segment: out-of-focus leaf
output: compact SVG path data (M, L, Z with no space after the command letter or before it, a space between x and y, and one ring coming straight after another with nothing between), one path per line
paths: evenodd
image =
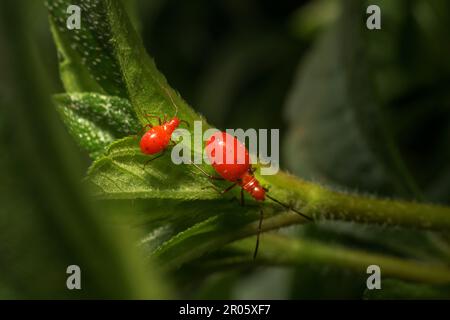
M307 3L296 10L290 20L291 29L294 34L301 38L311 38L324 28L330 25L334 21L335 21L339 14L340 7L338 2L333 0L320 0Z
M209 65L198 81L197 106L198 110L206 115L209 121L220 128L224 128L226 123L227 128L279 128L283 122L282 115L277 107L284 98L294 72L292 65L298 60L298 56L301 51L301 45L279 32L268 32L261 35L246 35L238 34L227 41L209 59Z
M322 35L310 54L301 66L287 105L286 117L290 124L290 132L285 155L288 160L290 168L298 175L323 182L382 194L398 194L411 197L417 194L415 187L401 161L384 122L378 101L370 80L370 71L366 63L361 30L361 21L362 7L355 2L342 2L342 17Z
M364 34L368 60L373 67L371 77L392 123L392 131L404 159L424 193L426 199L442 203L449 203L450 185L449 173L450 169L450 109L450 62L447 58L450 54L450 44L446 30L450 29L450 2L441 0L429 1L399 1L379 0L379 5L382 10L383 22L390 32L373 32L367 29Z
M438 299L450 299L450 286L436 286L424 284L411 283L392 279L384 279L379 290L375 289L371 290L366 289L364 293L364 298L367 299Z
M319 224L308 226L302 230L302 235L308 238L324 241L331 242L339 241L340 244L362 248L369 248L375 252L394 255L406 258L415 259L426 262L447 263L450 261L450 255L445 245L438 243L438 234L434 234L430 232L426 232L401 228L387 228L382 226L370 225L362 225L349 222L342 222L335 221L331 222L324 222Z
M98 157L104 150L107 145L111 144L115 140L127 136L138 133L140 126L128 101L128 100L117 97L100 95L95 93L71 93L55 95L53 99L67 127L77 143L90 154L92 158Z
M80 188L76 155L58 122L56 113L52 110L45 74L36 61L32 35L25 25L31 13L15 1L5 0L0 3L0 28L2 83L0 129L1 156L0 217L0 256L1 293L4 298L146 298L167 297L167 288L150 264L144 264L141 255L132 243L134 234L111 228L98 214L102 210L89 202ZM81 290L68 290L66 283L68 275L65 271L69 265L78 265L81 269Z
M366 250L361 250L302 239L295 239L273 234L264 234L261 240L261 251L257 261L253 261L248 253L253 251L254 243L250 238L234 242L225 248L235 252L234 255L222 257L209 256L209 260L205 259L201 264L197 264L198 268L205 270L219 270L228 267L239 266L243 267L258 263L264 265L276 265L301 266L305 264L314 265L320 265L328 262L331 267L339 267L358 275L367 275L367 267L372 264L379 265L385 277L389 277L445 285L450 284L450 273L447 265L440 263L424 263L411 259L401 259L397 257L383 254L379 254Z

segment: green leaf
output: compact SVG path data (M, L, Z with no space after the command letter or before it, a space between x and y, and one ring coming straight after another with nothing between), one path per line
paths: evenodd
M361 29L361 15L365 12L358 2L341 2L343 16L322 35L299 69L287 106L286 118L290 125L286 156L290 168L300 176L330 184L387 195L397 194L406 197L418 197L418 191L403 164L391 137L370 78L370 70L366 61L364 43Z
M55 104L71 134L80 147L87 151L93 159L97 157L104 151L105 147L112 143L116 139L138 133L140 128L139 123L135 116L131 106L127 100L118 97L106 96L94 93L73 93L69 94L58 94L53 97Z
M141 225L149 235L154 234L146 241L153 249L164 241L176 236L163 246L167 248L180 241L182 233L182 239L187 239L186 243L181 242L180 248L186 252L196 247L191 244L195 241L191 236L195 230L199 230L197 223L201 226L208 225L210 220L214 223L208 228L216 233L232 234L238 226L244 225L250 221L258 219L259 215L257 207L251 205L252 201L245 207L240 207L238 201L234 201L231 193L225 197L217 193L212 187L211 182L194 167L190 165L174 165L171 161L169 153L151 162L144 167L145 162L152 158L141 153L136 141L131 138L125 138L112 144L106 155L94 162L88 173L87 183L92 187L97 198L104 200L105 206L109 206L126 208L132 206L134 211L128 216L118 218L134 225ZM223 189L231 183L224 182L215 183L217 188ZM212 248L216 248L220 245L213 244ZM236 189L235 197L239 195ZM168 264L170 259L164 259ZM160 248L160 252L167 250ZM206 243L203 237L201 242Z
M170 158L170 153L168 152L162 157L147 165L144 164L154 156L149 156L142 153L136 140L130 137L115 142L109 147L106 155L95 161L89 170L88 176L90 182L99 187L96 195L101 198L105 198L134 199L138 198L151 199L156 199L164 197L178 199L213 199L218 198L214 191L208 192L203 189L208 186L206 179L200 176L199 172L193 171L194 167L183 165L174 165Z
M54 41L58 51L60 77L66 92L94 92L103 93L105 92L93 78L86 67L83 64L84 60L77 53L74 46L60 34L65 30L60 27L59 32L54 22L50 19L50 28L52 32Z
M120 65L115 55L110 26L107 21L100 18L107 16L107 5L105 1L99 0L89 1L73 0L49 0L45 2L48 9L54 37L61 60L60 69L63 82L68 92L81 91L92 91L127 98L124 80L120 71ZM78 5L81 9L81 29L68 30L66 22L70 15L66 12L69 5Z
M154 62L148 55L140 39L126 13L121 1L96 0L89 3L78 1L48 1L47 5L54 28L55 39L62 52L67 52L67 60L73 61L73 73L90 74L103 91L110 95L122 97L129 99L137 117L143 125L149 123L145 115L150 113L160 115L167 114L171 115L177 113L180 118L189 122L195 119L203 121L203 128L206 129L210 126L197 114L192 110L174 90L170 88L164 76L158 71ZM69 4L80 5L86 26L78 30L68 30L65 24L68 16L65 10ZM72 73L69 78L77 77Z

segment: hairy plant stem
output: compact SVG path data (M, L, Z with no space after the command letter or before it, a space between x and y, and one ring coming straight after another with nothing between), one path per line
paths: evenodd
M303 213L307 214L317 219L341 220L388 225L395 225L414 228L444 231L450 230L450 208L444 206L389 199L381 199L373 197L336 191L314 183L306 182L285 173L280 173L276 175L263 177L265 181L291 194L290 198L297 198L300 202L300 207ZM284 222L280 221L280 224L292 224L289 218ZM301 216L297 220L302 221Z

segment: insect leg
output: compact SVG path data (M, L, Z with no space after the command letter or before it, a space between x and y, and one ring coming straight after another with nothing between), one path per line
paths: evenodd
M214 176L206 172L206 171L196 164L192 162L189 163L193 165L199 170L199 171L209 178L213 180L226 180L222 177L218 176Z
M206 188L212 188L218 192L218 193L223 195L224 194L228 192L234 188L234 187L238 185L237 181L236 183L234 183L225 189L224 190L220 190L220 189L213 185L205 187Z
M260 208L260 218L258 228L256 243L254 252L253 256L253 260L255 260L257 255L258 249L259 248L260 236L262 229L262 224L264 215L263 212L262 208Z
M150 114L145 114L144 117L147 118L147 119L150 123L149 119L153 118L158 119L159 126L160 125L162 124L161 119L159 116Z
M175 115L173 116L176 116L178 112L178 108L173 99L172 96L167 88L163 86L164 87L162 87L165 92L169 97L175 110Z
M240 197L240 204L241 206L245 206L244 199L244 190L245 189L241 188Z
M221 194L224 194L228 192L234 188L234 187L238 185L237 181L236 183L234 183L225 189L221 191Z
M154 127L150 123L145 125L139 130L138 134L133 135L133 137L136 141L138 138L138 136L143 134L143 132L144 132L148 129L146 128L150 128Z
M161 157L165 154L165 150L163 150L159 155L155 156L155 157L148 160L144 163L143 168L145 171L145 168L148 164L149 163L152 161L157 159Z
M180 120L180 123L184 123L188 128L190 128L190 124L185 120Z

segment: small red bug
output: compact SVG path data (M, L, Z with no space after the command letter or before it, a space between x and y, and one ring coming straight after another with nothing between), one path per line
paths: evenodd
M160 153L159 155L147 161L144 166L149 162L158 158L162 156L169 145L171 141L171 137L173 132L177 129L180 123L184 123L189 127L189 123L183 120L180 120L177 116L178 109L175 104L169 92L166 90L174 107L176 111L174 117L168 121L166 113L162 122L160 116L157 116L148 114L144 116L149 120L149 118L154 118L158 119L159 125L153 126L150 122L143 127L144 131L149 128L142 136L140 140L140 149L142 153L149 155L154 155Z
M268 190L263 187L254 175L254 170L251 165L248 151L246 147L233 136L225 132L217 132L209 138L206 144L205 150L212 166L220 177L210 175L200 167L195 166L211 179L220 180L226 180L234 183L227 188L219 192L223 194L237 186L241 186L241 204L243 205L244 196L243 195L244 191L248 193L257 201L264 201L266 197L286 208L292 210L306 219L313 221L311 218L283 203L267 194ZM255 259L257 254L263 217L263 212L261 208L261 214L260 218L256 245L253 258Z

